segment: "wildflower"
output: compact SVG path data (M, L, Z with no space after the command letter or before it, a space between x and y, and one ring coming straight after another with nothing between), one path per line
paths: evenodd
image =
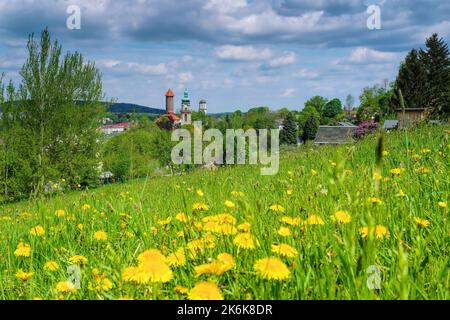
M431 151L431 149L423 148L425 149L421 149L420 152L424 154L430 153Z
M312 169L311 168L310 172L312 176L318 175L317 174L318 172L316 170Z
M282 206L278 204L273 204L275 205L270 206L270 210L274 211L275 212L279 212L283 213L285 212L285 208Z
M389 155L389 151L385 150L382 152L383 157L384 156L388 156Z
M291 177L295 174L291 171L288 171L287 174Z
M170 224L172 220L171 216L170 218L169 216L167 219L158 221L158 224L161 226L165 226Z
M402 168L393 168L395 169L391 169L390 172L393 175L399 175L405 170Z
M376 228L371 227L373 228L364 227L360 228L359 231L362 237L364 238L368 236L368 234L373 232L374 233L376 238L379 239L381 239L389 237L389 232L387 228L385 226L381 225L378 225L374 227Z
M61 209L57 210L56 209L55 215L58 217L64 217L65 215L65 211Z
M324 221L323 220L320 216L316 215L312 215L308 217L307 221L306 221L308 225L324 225Z
M207 205L204 203L195 203L192 208L193 211L208 211L209 209L208 205Z
M247 222L243 223L237 226L237 229L241 232L250 232L251 224Z
M48 270L53 272L58 270L59 268L59 266L57 262L53 261L49 261L45 263L44 268Z
M235 204L231 201L230 200L226 200L224 203L226 207L232 209L230 208L235 208Z
M84 228L84 225L82 224L78 224L77 227L81 232Z
M378 204L382 203L381 199L380 199L376 197L371 197L367 200L370 202L374 204Z
M331 216L332 220L336 221L337 222L346 224L351 222L351 217L347 212L343 211L338 211L333 215Z
M169 266L174 267L178 267L183 266L186 264L186 260L185 253L183 248L179 248L178 250L171 254L167 256L166 260Z
M87 210L91 208L92 207L88 204L84 204L82 207L82 210Z
M259 244L258 240L253 237L250 233L242 233L237 235L234 239L233 243L239 248L244 249L255 249Z
M138 260L139 262L137 267L129 267L124 270L122 274L123 281L131 281L140 284L154 283L157 282L164 283L170 281L173 277L173 273L172 271L166 262L166 259L159 250L155 249L147 250L138 256Z
M41 236L45 234L45 230L42 226L38 225L38 226L31 228L29 232L31 234L29 235L36 236Z
M272 252L275 253L279 254L282 256L290 258L296 257L298 255L298 251L294 248L286 244L276 244L272 245Z
M14 255L18 257L29 257L30 255L31 250L29 245L22 242L20 242L17 247L15 251L14 250Z
M287 227L280 227L278 230L278 234L283 237L287 237L291 235L291 232L289 228Z
M427 220L422 218L416 217L415 216L414 220L417 224L418 225L421 227L426 228L430 225L430 222Z
M158 231L158 229L157 228L153 226L153 227L150 228L150 232L151 231L153 235L156 235Z
M189 289L185 287L180 285L176 285L174 290L176 291L174 292L185 295L189 293Z
M185 223L189 220L188 219L185 213L183 212L179 212L181 213L176 214L176 218L175 216L176 220L177 220L181 222Z
M418 171L420 173L425 174L430 172L430 170L426 167L423 166L419 168Z
M447 202L440 201L442 202L438 202L438 206L443 208L447 208Z
M56 291L63 293L74 292L77 290L76 286L70 281L61 281L55 286Z
M78 263L82 264L86 264L88 261L89 260L85 257L81 255L75 255L69 258L69 262L73 263L74 264L78 264Z
M209 263L194 267L197 276L208 273L210 274L219 275L219 276L235 267L235 261L232 255L225 253L223 253L218 255L217 259Z
M112 282L112 281L107 278L103 278L105 279L101 279L98 285L97 289L100 291L106 291L104 292L111 290L114 286Z
M188 295L188 299L191 300L223 300L223 298L222 294L220 290L215 283L214 283L210 281L200 281L189 291Z
M286 265L279 259L275 257L270 257L268 258L261 259L256 262L254 266L254 270L263 278L269 280L284 280L290 277L290 272Z
M196 192L198 196L203 197L204 196L204 192L200 189L199 188Z
M15 276L19 279L25 282L26 281L27 281L35 274L32 272L25 272L21 269L20 269L16 272Z
M159 262L164 263L166 262L166 258L165 257L161 252L160 250L156 249L150 249L141 253L138 257L138 259L139 263L152 262Z
M375 172L373 175L373 179L377 181L380 181L383 177L379 172Z
M243 197L244 195L244 193L243 192L233 191L231 193L232 196L237 197Z
M300 218L294 218L287 216L285 216L280 219L283 223L293 226L297 226L300 225L302 221L301 220Z
M405 196L405 194L401 188L398 192L398 196L403 197Z
M93 236L94 240L101 241L106 241L108 238L108 236L106 232L104 231L99 231L95 232Z
M288 189L286 192L287 195L292 195L293 193L292 189Z

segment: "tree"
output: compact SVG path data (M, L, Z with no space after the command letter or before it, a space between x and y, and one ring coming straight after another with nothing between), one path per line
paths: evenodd
M17 143L26 146L13 161L9 161L5 165L10 168L8 181L17 181L21 173L16 166L19 162L22 167L30 167L30 175L21 183L24 193L43 192L46 184L64 179L71 185L92 185L97 183L99 159L98 127L102 116L105 112L105 107L101 102L103 95L100 73L93 63L84 60L80 53L68 53L61 58L61 47L56 40L53 44L46 28L41 34L40 42L36 43L32 34L28 42L28 58L20 72L22 80L19 88L13 95L14 102L5 111L3 117L13 122L9 124L23 134L17 136ZM9 196L15 198L23 196L20 192Z
M346 98L346 101L345 106L347 111L351 111L353 108L353 106L355 101L354 97L350 94L348 94Z
M305 103L305 107L314 107L319 114L322 114L324 106L328 101L328 99L320 96L314 96Z
M319 126L319 122L315 116L314 115L310 115L307 119L303 128L302 139L305 143L310 140L314 140L316 136Z
M432 116L447 118L450 113L450 53L448 46L442 38L440 38L436 33L426 40L426 51L421 50L420 54L426 70L428 83L427 89L425 97ZM406 100L406 93L402 90Z
M329 118L322 121L329 123L334 121L332 120L337 120L337 117L343 113L342 103L339 99L335 98L326 103L324 107L323 106L322 117L324 118Z
M404 95L405 103L408 108L422 108L428 105L425 93L429 90L427 88L428 84L427 73L425 65L417 50L413 49L408 54L400 66L397 78L395 82L395 88L394 92L396 92L400 89ZM392 102L399 109L399 104L398 97L395 95Z
M289 112L283 122L283 128L280 132L280 142L281 144L285 144L292 145L297 144L297 124L294 117L293 113Z

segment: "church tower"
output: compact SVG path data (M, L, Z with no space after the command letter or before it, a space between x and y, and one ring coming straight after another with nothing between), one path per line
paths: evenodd
M184 94L181 103L181 123L182 125L186 125L191 124L192 120L191 116L191 108L189 94L187 88L184 92Z
M169 89L166 94L166 114L173 114L174 112L174 95L171 89Z
M202 113L206 115L207 113L207 103L206 101L202 99L199 103L199 113Z

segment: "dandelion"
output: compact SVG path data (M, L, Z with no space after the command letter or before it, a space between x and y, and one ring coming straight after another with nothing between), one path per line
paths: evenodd
M402 189L399 189L398 194L397 195L401 197L405 197L405 194Z
M405 170L402 168L393 168L395 169L391 169L390 172L393 175L399 175Z
M29 245L22 242L20 242L17 247L15 251L14 250L14 255L18 257L29 257L30 255L31 249Z
M423 148L425 149L421 149L420 152L424 154L430 153L431 151L431 149Z
M447 202L440 201L439 203L438 201L438 206L443 208L447 208Z
M88 261L89 260L85 257L81 255L75 255L69 258L69 262L75 264L86 264Z
M59 266L57 262L53 261L49 261L45 263L44 268L47 270L54 272L58 270L59 268Z
M280 255L288 258L292 258L297 256L298 255L298 251L294 248L286 244L275 244L273 245L272 246L272 252L275 253L280 254Z
M27 281L34 275L34 272L25 272L21 269L20 269L16 272L15 276L22 281L26 282Z
M292 195L293 193L292 189L288 189L286 192L287 195Z
M55 215L58 217L64 217L65 215L65 211L61 209L55 211Z
M31 228L29 232L31 234L29 235L36 236L43 236L45 234L45 230L42 226L38 225L38 226Z
M106 241L108 238L108 236L106 232L104 231L99 231L95 232L93 236L94 240L101 241Z
M200 189L199 188L196 192L199 197L203 197L204 196L204 192Z
M77 227L81 232L84 228L84 225L82 224L78 224Z
M312 169L311 168L310 172L312 176L316 176L318 173L316 170Z
M213 274L219 276L235 267L235 262L234 257L227 253L223 253L218 255L217 259L209 263L194 267L197 276L204 274Z
M251 224L247 222L243 223L237 226L237 229L241 232L250 232Z
M192 208L193 211L208 211L209 209L208 205L207 205L204 203L195 203Z
M300 218L294 218L287 216L285 216L280 219L281 221L282 222L288 225L295 226L297 226L301 224L302 222Z
M261 259L255 262L254 269L263 279L272 280L284 280L290 278L290 272L286 265L278 258L274 257L267 258Z
M233 242L238 248L245 249L249 249L251 250L256 248L259 244L258 240L253 237L250 233L240 233L242 234L238 234L234 239Z
M158 224L161 226L166 226L170 224L172 220L172 219L173 218L169 217L166 219L158 221Z
M150 249L141 253L138 257L138 259L139 263L152 262L159 262L164 263L166 262L166 258L165 257L161 252L160 250L156 249Z
M224 203L226 207L230 209L235 208L235 204L231 201L230 200L226 200Z
M363 227L359 229L360 234L362 237L363 238L367 237L369 234L370 233L374 233L376 238L377 239L381 239L389 237L389 232L387 228L385 226L381 225L378 225L374 227L376 228Z
M274 211L275 212L279 212L283 213L285 212L285 208L282 206L278 204L274 204L270 206L270 210Z
M180 222L185 223L189 220L188 219L185 213L183 212L181 212L175 215L177 216L175 217L177 221L178 220Z
M188 299L191 300L223 300L223 298L222 294L220 290L215 283L214 283L210 281L200 281L189 291L188 295Z
M277 233L281 236L283 237L287 237L291 235L291 232L289 228L287 227L281 227L279 228Z
M92 207L88 204L84 204L82 207L82 210L87 210L91 208Z
M189 289L185 287L180 285L176 285L174 289L175 293L184 294L182 295L187 295L189 293Z
M242 192L236 191L232 191L231 194L232 196L237 197L243 197L244 195L244 193Z
M431 223L427 220L422 218L416 217L415 216L414 220L418 226L425 228L427 228L430 224Z
M426 167L423 166L419 168L418 171L418 172L422 174L426 174L430 172L430 170Z
M383 157L384 156L388 156L389 155L389 151L385 150L382 152Z
M333 220L337 222L346 224L351 222L351 217L347 212L343 211L338 211L333 215L331 216L332 220Z
M153 235L156 235L158 233L158 229L157 228L153 226L153 227L150 228L150 230Z
M166 260L169 266L174 267L180 267L185 265L186 264L186 260L185 253L183 248L179 248L178 250L171 254L167 256Z
M156 283L162 283L169 282L173 277L173 273L172 271L166 262L166 259L159 250L155 249L149 249L144 252L137 257L139 262L137 267L129 267L124 270L122 274L123 281L129 281L134 282L139 284Z
M374 204L378 204L382 203L381 199L380 199L376 197L371 197L367 200L371 203Z
M312 215L308 217L306 223L309 225L324 225L324 221L323 220L320 216L316 215Z
M77 289L75 285L70 281L62 281L58 283L57 284L55 288L57 292L64 293L74 292L78 290Z

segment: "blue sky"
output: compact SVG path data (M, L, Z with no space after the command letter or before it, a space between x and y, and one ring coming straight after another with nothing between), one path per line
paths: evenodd
M300 110L307 99L316 94L344 100L348 93L358 97L364 87L394 79L400 62L411 48L423 46L425 38L435 32L448 41L450 37L450 1L368 0L215 0L69 0L0 0L0 72L5 72L7 77L18 81L18 72L26 57L26 40L31 31L37 33L46 26L62 44L64 50L80 51L90 60L94 60L103 74L104 88L108 98L160 108L164 106L164 95L169 87L173 89L178 105L184 88L189 88L194 106L201 99L207 99L210 112L223 112L265 105L275 109L284 107ZM66 26L68 5L78 5L81 9L81 30L69 30ZM369 5L378 5L381 10L381 30L368 30L366 21L370 15L365 11Z

